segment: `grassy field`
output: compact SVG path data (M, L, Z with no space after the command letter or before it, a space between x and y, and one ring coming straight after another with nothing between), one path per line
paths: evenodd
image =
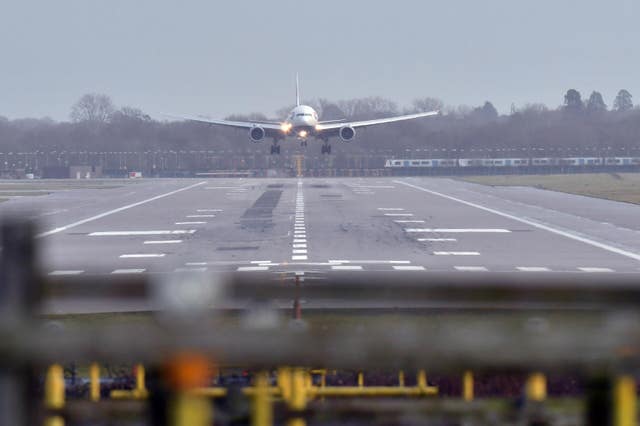
M640 173L595 173L593 174L533 175L476 176L460 178L465 181L492 186L529 186L538 188L606 199L631 203L640 204Z

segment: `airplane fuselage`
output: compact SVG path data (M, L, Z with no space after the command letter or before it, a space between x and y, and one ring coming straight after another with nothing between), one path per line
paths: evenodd
M304 105L299 105L292 109L282 125L282 129L287 135L294 136L300 139L305 139L316 134L318 123L318 114L312 107Z

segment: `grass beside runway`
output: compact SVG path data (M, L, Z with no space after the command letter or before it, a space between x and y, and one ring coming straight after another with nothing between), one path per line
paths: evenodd
M636 204L640 204L640 173L595 173L591 174L534 175L475 176L459 178L461 180L491 186L529 186L542 189L562 192Z

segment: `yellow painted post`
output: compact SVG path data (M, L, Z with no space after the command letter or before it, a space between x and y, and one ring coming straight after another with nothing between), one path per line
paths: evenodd
M60 364L55 364L50 366L47 372L45 382L45 408L52 410L59 410L65 407L65 395L64 372L63 368ZM65 423L63 417L57 414L53 414L45 419L45 426L64 426Z
M252 411L252 426L271 426L273 423L273 409L268 387L269 387L269 378L267 372L261 372L256 375L254 384L256 392L253 398Z
M636 384L634 378L628 375L624 375L616 378L614 386L614 426L637 426L637 403Z
M101 396L100 393L100 366L96 363L92 363L89 368L90 384L90 400L94 402L98 402Z
M527 380L526 385L526 394L527 400L531 401L540 402L545 400L547 396L547 384L545 375L541 373L537 372L530 375Z
M364 385L364 381L363 372L361 371L359 371L357 377L357 383L359 387L363 387Z
M291 395L291 390L292 378L291 369L287 367L282 367L277 369L277 385L280 389L282 398L285 402L289 402Z
M427 378L425 370L422 370L422 369L418 371L417 378L417 384L419 388L426 388L427 386Z
M474 380L472 371L466 370L463 375L463 399L466 401L472 401L474 398Z
M298 415L294 414L287 422L287 426L306 426L306 421L300 414L306 409L307 401L307 389L305 386L305 371L299 367L292 370L291 383L291 397L289 401L289 407L294 413L298 411Z
M147 394L146 384L145 371L144 365L140 364L136 364L135 369L135 374L136 378L135 383L135 390L137 394L141 396Z
M405 382L404 371L402 370L400 370L398 374L398 380L400 388L405 386Z

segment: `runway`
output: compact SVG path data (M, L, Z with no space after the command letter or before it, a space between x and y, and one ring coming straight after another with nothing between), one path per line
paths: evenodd
M488 187L449 178L413 178L185 179L150 179L106 189L78 189L56 192L45 196L15 198L0 205L3 216L18 212L35 216L42 222L39 236L41 265L45 275L162 274L184 271L205 272L222 271L325 274L335 271L394 271L405 274L426 271L449 271L453 273L516 272L520 273L581 272L587 274L640 273L640 206L529 188Z

